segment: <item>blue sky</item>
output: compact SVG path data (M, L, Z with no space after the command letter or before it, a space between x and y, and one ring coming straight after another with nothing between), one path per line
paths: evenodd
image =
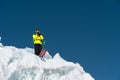
M85 71L89 72L96 80L120 80L120 62L119 64L120 58L119 59L120 53L120 1L118 0L47 0L25 0L0 0L0 35L2 38L2 43L5 45L10 45L18 47L23 48L27 46L33 48L32 35L34 32L35 28L40 28L41 33L43 34L47 43L46 47L52 56L59 52L62 57L67 60L70 61L79 63L84 67Z

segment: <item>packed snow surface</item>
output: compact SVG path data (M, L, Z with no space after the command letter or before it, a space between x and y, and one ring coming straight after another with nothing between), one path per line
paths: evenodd
M38 56L34 55L34 50L31 48L17 48L13 46L2 46L1 42L0 45L0 80L94 80L90 74L85 72L81 66L77 63L69 62L60 57L59 53L58 53L53 57L47 52L43 59L41 60Z

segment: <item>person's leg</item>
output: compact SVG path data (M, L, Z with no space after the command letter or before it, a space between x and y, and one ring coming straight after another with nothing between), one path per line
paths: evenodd
M42 45L40 43L39 46L39 55L42 49Z
M34 47L35 51L35 55L39 55L40 51L39 50L39 44L35 44Z

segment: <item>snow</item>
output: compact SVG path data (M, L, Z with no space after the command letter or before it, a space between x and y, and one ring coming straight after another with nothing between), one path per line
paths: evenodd
M71 62L69 62L60 57L59 53L58 53L53 57L47 52L44 58L46 60L41 60L38 56L34 55L34 50L31 48L17 48L13 46L6 46L0 45L3 47L0 47L0 80L94 80L94 78L88 73L83 70L83 67L80 66L80 64ZM1 42L0 44L2 44Z

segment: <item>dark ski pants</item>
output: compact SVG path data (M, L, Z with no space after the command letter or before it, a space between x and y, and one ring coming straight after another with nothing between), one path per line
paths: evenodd
M35 55L39 55L42 49L42 45L40 44L34 44L35 54Z

